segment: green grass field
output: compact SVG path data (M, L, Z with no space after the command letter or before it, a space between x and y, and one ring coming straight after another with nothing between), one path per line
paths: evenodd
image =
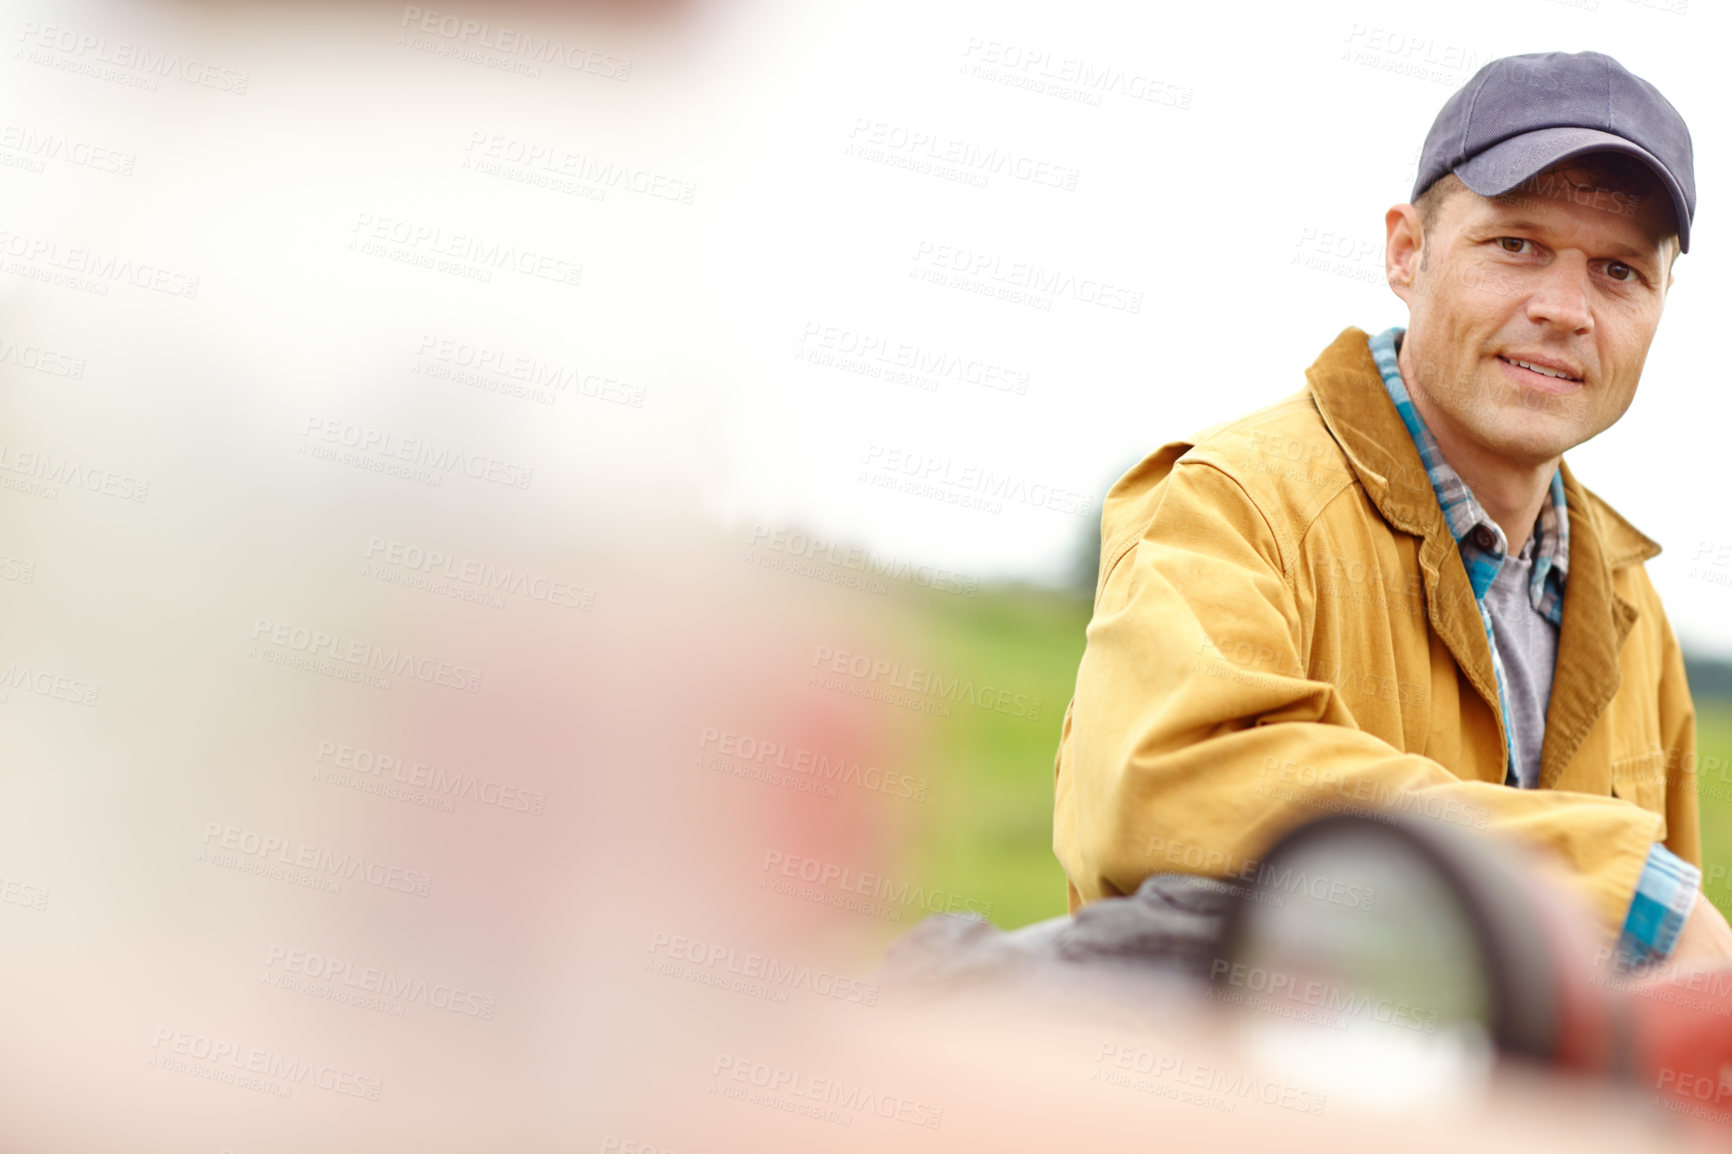
M920 810L907 869L920 884L989 903L993 922L1009 929L1065 912L1065 880L1051 849L1053 763L1062 717L1072 691L1090 609L1088 599L1043 589L983 589L976 599L914 590L898 597L891 610L899 632L918 638L933 664L949 673L1042 699L1040 719L1030 720L981 709L958 708L951 718L933 721L918 770L934 782L931 798ZM1732 867L1732 699L1698 697L1699 747L1704 768L1699 787L1707 894L1732 917L1732 879L1722 867Z
M1732 700L1697 696L1698 746L1701 768L1698 795L1701 808L1701 823L1705 893L1723 913L1732 919L1732 869Z

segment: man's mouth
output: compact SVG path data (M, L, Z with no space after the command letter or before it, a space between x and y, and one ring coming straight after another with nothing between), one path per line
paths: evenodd
M1512 365L1546 377L1573 383L1581 383L1583 379L1579 372L1575 371L1570 367L1554 363L1504 356L1500 354L1498 359Z

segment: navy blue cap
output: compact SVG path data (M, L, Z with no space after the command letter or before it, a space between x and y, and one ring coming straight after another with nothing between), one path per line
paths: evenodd
M1512 56L1490 61L1444 104L1426 138L1413 191L1414 200L1439 178L1452 171L1469 189L1485 197L1503 195L1556 163L1592 152L1609 151L1634 157L1650 167L1668 191L1675 212L1681 251L1687 251L1696 197L1691 136L1680 114L1652 85L1629 72L1616 60L1599 52L1566 53L1551 52Z

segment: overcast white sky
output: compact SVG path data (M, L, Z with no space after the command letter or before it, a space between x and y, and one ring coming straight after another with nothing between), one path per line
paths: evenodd
M124 179L65 163L0 170L13 235L183 268L208 283L194 309L130 289L102 300L14 275L3 280L10 335L92 357L91 383L122 376L139 411L106 428L49 403L40 374L16 374L14 417L74 422L44 443L112 455L143 427L160 433L157 476L193 461L141 378L155 374L256 417L267 439L315 398L334 416L398 421L405 434L466 436L490 450L615 478L603 504L688 491L732 534L791 527L977 577L1057 579L1096 524L1099 496L1123 469L1162 442L1292 393L1314 356L1348 324L1374 331L1406 317L1382 279L1382 212L1409 195L1419 144L1442 102L1488 58L1525 51L1607 49L1663 90L1690 122L1698 153L1699 217L1636 403L1618 427L1570 455L1579 476L1668 549L1651 567L1682 634L1698 648L1732 655L1731 587L1691 575L1693 554L1732 556L1732 521L1719 505L1725 429L1717 372L1728 266L1722 10L1673 0L1237 5L809 3L768 0L666 8L672 17L575 33L634 63L629 84L577 73L528 78L401 45L408 5L220 9L92 3L20 12L20 27L58 25L151 47L190 50L255 78L244 96L179 81L150 94L65 69L78 52L37 51L4 74L16 131L119 150L137 161ZM510 404L447 428L387 397L430 333L627 382L646 397L642 407L591 406L603 419ZM521 246L585 265L583 286L570 292L522 275L468 283L344 251L363 217ZM622 164L654 187L560 193L515 179L536 165L476 170L497 142L505 161L527 148L586 164ZM1040 499L990 511L945 501L988 472ZM899 466L953 480L932 499L872 484ZM914 384L866 374L899 351L939 371ZM1020 267L1059 289L999 300ZM532 30L548 9L498 15ZM970 284L942 283L957 265L982 270Z
M1597 6L1502 0L1498 3L1241 5L799 5L732 11L707 48L726 50L707 92L729 115L704 118L708 159L731 168L709 199L717 356L706 364L726 393L725 510L740 523L792 524L980 575L1050 577L1063 567L1083 526L1061 510L1010 505L997 515L864 484L861 467L898 450L955 476L972 467L1091 495L1160 442L1291 393L1314 356L1347 324L1373 331L1405 320L1405 309L1382 281L1382 212L1409 196L1419 144L1442 102L1488 58L1534 50L1606 50L1659 87L1687 118L1697 147L1698 220L1634 407L1617 427L1568 455L1579 476L1667 548L1651 568L1682 634L1697 647L1732 654L1727 587L1689 576L1693 554L1732 542L1732 521L1721 504L1726 408L1716 376L1729 257L1724 213L1729 122L1718 94L1722 11L1665 0L1599 0ZM930 392L795 358L833 326L836 345L869 338L1026 374L1025 394L947 379ZM1143 294L1135 314L1058 295L1045 310L919 279L943 245L1006 271L1017 262ZM983 189L894 166L878 157L1004 149L1051 165L1028 180L995 173ZM1025 81L1079 66L1163 85L1155 102L1094 85L1099 105L1030 90ZM937 142L923 149L891 147L918 132Z

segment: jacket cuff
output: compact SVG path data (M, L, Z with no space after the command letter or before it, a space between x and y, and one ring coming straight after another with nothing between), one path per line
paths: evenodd
M1701 879L1701 871L1656 842L1652 845L1632 901L1619 941L1619 959L1627 967L1667 958L1672 952L1679 934L1695 903Z

